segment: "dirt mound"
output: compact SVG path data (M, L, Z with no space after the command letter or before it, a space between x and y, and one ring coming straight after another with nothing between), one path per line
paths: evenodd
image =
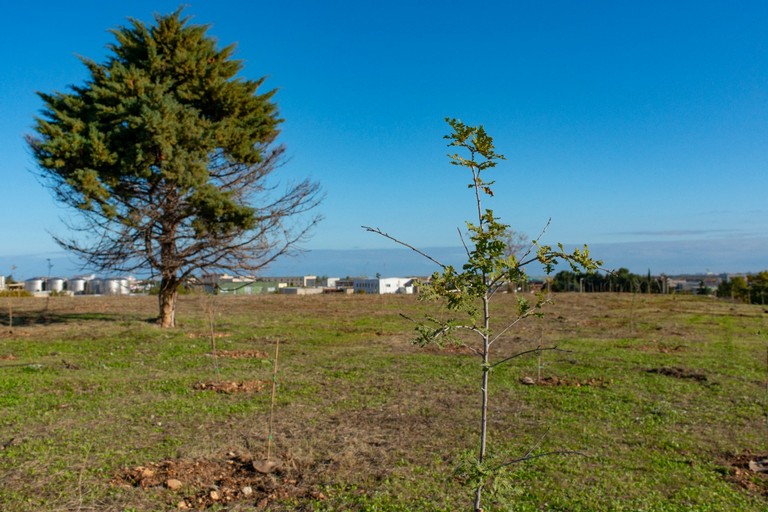
M528 377L524 377L520 379L521 384L528 385L551 386L570 386L575 387L590 386L607 387L610 383L609 381L597 378L579 380L577 379L568 379L555 376L550 376L537 379Z
M317 499L325 499L324 495L311 489L304 482L300 473L291 461L285 462L277 469L269 474L262 474L254 468L259 464L251 456L229 452L226 456L216 459L190 459L168 460L120 470L112 479L111 484L118 486L138 487L144 489L168 489L168 502L180 510L202 510L217 506L225 506L230 503L245 501L252 503L258 509L267 509L273 501L291 498L307 497Z
M259 392L266 388L272 381L260 380L252 380L248 381L217 381L201 382L194 385L193 390L213 391L226 394L239 393Z
M757 455L748 453L738 455L734 455L728 459L728 466L723 472L728 480L753 493L768 497L768 453Z
M255 350L219 350L214 354L209 354L209 355L220 358L238 359L247 358L255 358L266 359L270 355L263 351Z
M649 373L655 373L681 379L692 379L701 382L706 382L708 379L706 375L699 373L697 373L687 369L678 367L662 367L660 368L653 368L646 371Z

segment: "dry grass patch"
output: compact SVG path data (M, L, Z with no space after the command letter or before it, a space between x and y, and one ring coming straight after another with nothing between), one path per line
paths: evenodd
M248 380L246 381L212 381L196 383L192 389L203 391L214 391L220 393L230 394L237 393L253 393L263 391L272 381L260 380Z

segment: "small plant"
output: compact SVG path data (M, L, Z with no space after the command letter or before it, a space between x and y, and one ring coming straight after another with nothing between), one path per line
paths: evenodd
M199 296L199 301L208 330L208 334L210 341L211 355L215 371L217 377L219 376L218 357L216 341L216 334L215 330L216 326L216 319L218 311L217 296L203 291Z
M486 173L504 159L503 155L496 154L492 139L481 126L476 127L468 126L456 119L445 119L454 131L445 137L449 141L449 146L463 150L463 154L456 153L450 154L451 164L470 171L472 180L468 186L474 193L477 218L476 223L467 222L469 242L462 240L468 259L460 269L441 263L422 251L376 228L362 226L366 230L379 234L415 251L441 267L420 290L421 299L443 301L447 310L458 316L445 320L429 317L417 324L417 344L424 345L450 340L468 348L480 359L481 393L479 440L477 455L470 464L464 464L468 484L474 488L474 511L481 511L483 490L486 486L499 487L496 478L511 464L540 457L546 454L534 454L532 450L520 457L500 463L490 461L487 456L489 396L489 377L493 368L524 354L557 349L539 347L496 360L492 359L492 348L519 322L528 316L540 314L539 310L548 300L541 293L531 305L523 296L518 297L517 316L497 331L492 330L490 303L495 294L509 283L525 283L529 279L525 269L531 263L539 263L549 275L560 261L568 262L574 271L580 268L588 272L595 271L602 262L591 259L587 246L567 254L561 243L556 249L539 243L541 235L524 251L509 249L510 226L499 221L491 209L483 209L483 198L494 196L492 188L495 182L487 179ZM457 336L462 331L474 334L475 343Z

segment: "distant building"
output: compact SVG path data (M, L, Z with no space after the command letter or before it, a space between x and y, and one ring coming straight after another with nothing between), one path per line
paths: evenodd
M341 279L337 277L324 277L322 278L318 278L316 282L316 286L324 288L337 288L337 282Z
M278 290L281 294L294 295L311 295L322 294L324 291L324 289L319 287L310 287L306 288L302 287L282 287Z
M352 287L356 293L385 294L414 294L414 278L390 277L392 278L361 278L352 280Z
M203 288L208 293L216 293L226 295L250 295L266 293L275 293L280 287L280 283L272 280L263 280L250 276L234 276L226 274L211 274L203 276L199 281Z
M711 274L684 274L686 275L667 276L666 281L669 291L688 293L695 293L703 287L709 293L714 293L722 281L726 278L724 274L719 275Z
M309 275L305 276L281 276L277 277L273 276L259 277L253 279L260 282L260 280L279 283L284 287L293 287L312 288L317 286L317 276Z

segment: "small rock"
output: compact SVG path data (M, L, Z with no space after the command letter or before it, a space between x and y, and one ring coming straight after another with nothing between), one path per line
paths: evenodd
M524 385L533 385L536 383L535 382L531 377L525 376L520 379L520 383Z
M763 472L768 473L768 459L762 460L749 460L749 469L754 472L758 472L763 473Z
M148 468L143 468L141 473L141 477L144 478L151 478L155 473L154 471Z
M263 474L268 474L278 469L279 469L281 463L277 460L265 460L261 461L253 461L252 466L255 470Z
M252 495L253 494L253 490L251 486L244 486L241 490L242 494L247 497Z
M182 482L177 479L168 479L166 482L166 487L174 491L178 490L183 486Z
M189 506L185 500L181 500L177 505L177 508L183 510L189 509Z
M217 501L220 499L220 495L219 492L214 490L215 491L211 491L209 495L212 500Z

